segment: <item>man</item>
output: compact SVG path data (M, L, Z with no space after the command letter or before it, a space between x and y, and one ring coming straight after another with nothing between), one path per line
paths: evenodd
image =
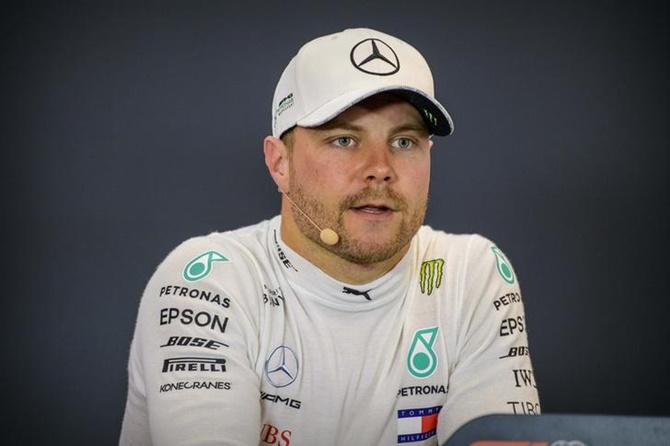
M282 196L281 215L247 228L187 240L167 257L150 280L143 296L130 355L128 397L120 444L197 445L248 445L252 444L311 445L441 444L463 423L488 413L539 414L538 398L528 352L523 307L515 272L499 248L479 235L450 235L422 225L427 205L432 135L448 135L454 130L450 116L434 97L432 75L423 57L413 47L394 37L370 29L352 29L313 40L302 47L284 71L276 89L273 104L273 135L264 140L265 163Z

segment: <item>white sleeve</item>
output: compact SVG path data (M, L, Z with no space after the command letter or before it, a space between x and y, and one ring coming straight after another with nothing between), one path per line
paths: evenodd
M260 379L254 368L258 353L258 291L252 262L245 258L242 251L215 245L206 237L189 240L173 251L159 267L147 285L141 301L128 364L129 388L119 445L257 445L260 434Z
M460 279L460 292L456 308L457 333L455 357L453 361L446 404L440 415L442 428L446 430L446 439L466 422L483 415L495 413L524 414L540 414L538 394L529 354L525 316L518 280L511 265L502 252L490 241L480 236L472 236L469 242L465 263Z

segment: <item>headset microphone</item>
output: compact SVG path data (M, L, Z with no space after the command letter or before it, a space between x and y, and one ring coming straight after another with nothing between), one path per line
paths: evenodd
M326 228L322 229L305 213L302 210L290 197L287 193L285 193L278 187L278 191L283 194L296 209L315 227L320 231L320 238L323 243L330 246L333 246L337 244L339 240L339 236L334 230L330 228Z

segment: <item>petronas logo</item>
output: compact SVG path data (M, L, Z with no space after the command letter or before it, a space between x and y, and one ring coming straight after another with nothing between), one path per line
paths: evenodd
M433 327L416 330L407 357L407 367L410 374L417 378L428 378L435 372L438 362L437 356L432 347L437 339L438 327Z
M210 272L212 268L212 264L215 262L230 262L230 260L224 256L214 251L209 251L198 256L189 262L184 269L183 274L184 279L191 282L199 280L207 276Z
M513 271L510 265L501 250L495 246L490 247L496 258L496 263L497 269L500 275L507 283L511 284L515 284L515 276Z
M440 287L443 275L444 259L434 259L432 260L425 261L421 264L420 273L420 288L422 293L430 295L434 290Z

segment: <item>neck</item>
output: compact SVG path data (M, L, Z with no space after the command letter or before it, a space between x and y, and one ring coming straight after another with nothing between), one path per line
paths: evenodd
M308 238L300 231L295 222L291 207L284 202L282 206L281 237L284 243L294 251L334 279L343 282L356 285L368 283L382 276L392 269L403 257L409 249L409 242L390 258L380 262L368 264L361 264L349 261L339 256L328 249Z

